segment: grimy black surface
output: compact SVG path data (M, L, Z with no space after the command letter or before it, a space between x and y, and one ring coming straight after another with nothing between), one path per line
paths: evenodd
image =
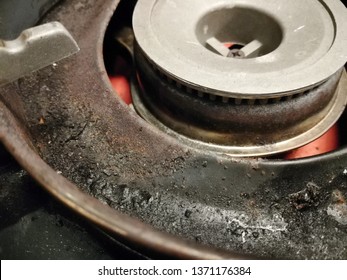
M18 166L0 145L0 259L141 259L145 258L132 250L114 240L112 242L96 229L78 217L55 200L45 192Z

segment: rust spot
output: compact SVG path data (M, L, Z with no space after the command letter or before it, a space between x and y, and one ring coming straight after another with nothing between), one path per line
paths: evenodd
M332 197L332 203L339 204L345 204L346 202L346 200L344 196L341 192L342 191L336 190L334 192L333 190Z

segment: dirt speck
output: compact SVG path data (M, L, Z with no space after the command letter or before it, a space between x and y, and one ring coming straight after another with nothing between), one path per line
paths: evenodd
M295 208L296 209L301 211L314 206L318 206L319 202L320 194L320 187L319 187L315 184L311 182L307 184L306 188L296 193L290 194L288 198L290 202Z
M191 214L192 216L192 211L190 210L186 210L184 215L185 215L186 218L190 218Z

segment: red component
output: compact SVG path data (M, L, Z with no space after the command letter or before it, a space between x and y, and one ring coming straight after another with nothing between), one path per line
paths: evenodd
M128 80L125 76L119 75L115 75L117 76L109 76L109 78L113 88L120 98L128 105L132 103L132 101L130 87Z
M235 44L233 43L224 43L224 45L226 48L230 48Z
M286 159L298 159L313 156L322 154L333 151L339 147L339 133L337 124L336 124L331 128L326 132L326 133L316 140L304 146L289 152L283 157Z
M127 61L121 56L117 55L115 59L113 66L113 67L109 73L109 78L113 88L120 98L128 105L132 103L130 84L129 82L131 75L131 67Z

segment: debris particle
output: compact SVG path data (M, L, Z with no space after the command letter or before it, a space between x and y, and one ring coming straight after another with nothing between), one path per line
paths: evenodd
M184 215L185 215L186 218L190 218L190 217L192 213L192 211L188 210L186 210Z
M41 125L45 124L45 120L43 116L42 115L39 119L39 125Z
M289 196L289 200L292 205L298 210L304 210L310 207L314 206L318 206L319 201L320 189L318 186L313 183L309 182L311 183L308 183L306 188L296 193L290 194Z
M241 235L242 239L242 243L246 243L246 233L244 230Z
M239 195L243 198L249 199L250 197L251 196L247 193L242 193Z
M104 169L102 172L107 176L111 176L113 174L108 170Z

